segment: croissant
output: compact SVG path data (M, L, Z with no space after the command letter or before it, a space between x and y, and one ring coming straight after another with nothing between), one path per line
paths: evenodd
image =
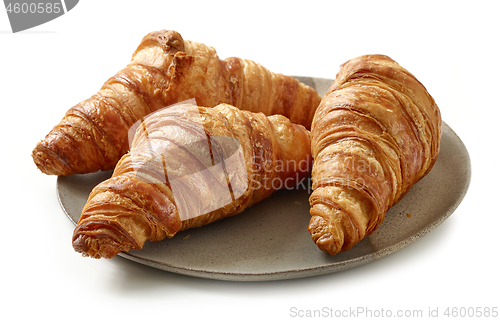
M282 115L266 116L261 113L247 112L226 104L221 104L213 108L200 107L186 102L158 111L146 118L137 129L130 151L119 160L111 178L100 183L91 191L73 235L73 248L84 256L110 258L122 251L142 248L146 240L157 241L172 237L179 231L204 225L240 213L246 208L269 196L278 189L293 188L309 176L312 165L309 131L302 126L294 124Z
M308 229L313 240L320 249L331 254L347 250L374 231L384 219L386 211L403 197L413 185L430 171L438 157L442 128L442 122L440 112L434 100L423 85L410 73L389 57L381 55L365 55L351 60L342 65L333 83L322 100L314 117L311 129L311 145L314 162L312 173L312 193L310 197L311 217Z
M178 32L162 30L150 33L145 36L133 55L131 62L123 69L104 83L101 89L94 95L69 109L59 124L54 127L45 138L37 144L32 153L35 164L43 173L59 175L79 174L113 169L117 162L129 149L128 130L133 124L147 115L159 109L172 104L194 98L199 106L213 107L220 103L226 103L245 110L264 113L265 115L282 114L294 122L309 128L316 108L321 99L314 89L303 84L292 77L273 73L255 62L239 58L228 58L221 61L213 48L200 43L184 40Z

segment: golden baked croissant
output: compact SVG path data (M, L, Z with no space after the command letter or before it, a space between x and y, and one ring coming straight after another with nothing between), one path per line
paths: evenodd
M137 129L130 151L120 159L111 178L100 183L92 190L73 235L73 246L76 251L94 258L111 258L121 251L142 248L146 240L157 241L173 236L179 231L204 225L223 218L241 213L244 209L269 196L278 189L293 188L310 174L311 164L309 131L300 125L292 124L285 116L277 115L267 117L263 114L244 111L224 103L213 108L198 107L187 103L180 104L157 111L145 119Z
M402 198L415 183L430 171L438 156L442 129L442 123L439 109L425 88L413 75L387 56L379 55L366 55L351 60L343 64L335 80L322 100L316 112L311 129L311 143L314 162L312 173L313 191L310 197L311 219L308 228L312 238L321 250L333 254L347 250L374 231L383 220L387 210Z
M71 108L64 117L36 147L33 151L32 156L38 168L46 174L65 175L113 169L120 157L129 150L128 131L131 125L152 112L175 103L194 98L199 106L213 107L220 103L227 103L242 109L254 112L262 112L266 115L282 114L294 122L309 128L315 110L321 99L315 90L301 83L292 77L273 73L253 61L236 58L219 59L214 49L203 44L184 40L178 32L162 30L146 35L134 53L131 61L125 68L109 79L95 95Z

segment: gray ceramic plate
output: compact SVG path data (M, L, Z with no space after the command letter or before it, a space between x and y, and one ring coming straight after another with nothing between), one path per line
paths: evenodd
M444 124L440 155L432 171L412 188L405 198L387 212L385 220L371 236L363 240L350 250L333 256L321 252L313 242L307 230L309 219L308 187L281 191L248 209L244 213L201 227L181 232L172 238L157 242L147 242L143 249L118 254L130 260L167 271L205 278L227 280L254 281L286 279L312 276L335 272L359 266L373 261L403 248L430 232L452 214L466 194L470 182L471 174L469 155L461 140L448 125ZM61 207L75 225L91 190L97 183L111 176L111 172L100 172L94 174L62 176L57 179L57 192ZM297 77L302 81L316 88L321 95L325 93L332 80Z

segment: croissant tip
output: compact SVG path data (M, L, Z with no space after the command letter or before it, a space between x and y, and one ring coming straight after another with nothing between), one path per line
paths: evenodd
M66 161L62 158L57 155L54 155L53 149L49 146L47 146L47 142L42 140L43 141L38 142L36 146L33 150L31 155L34 162L38 169L43 173L49 175L66 175L71 174L68 170L68 165Z
M110 242L105 240L105 238L98 238L87 235L76 235L73 241L73 247L76 252L81 253L83 257L89 257L97 259L103 258L108 259L112 258L123 250L128 250L119 245L114 242Z
M310 233L313 240L320 250L326 253L334 255L340 252L342 247L337 244L338 240L331 232L332 228L333 228L329 222L320 216L315 215L311 217L308 229Z
M337 248L333 239L333 235L330 233L327 234L324 234L315 241L315 242L319 249L326 253L334 255L340 252L339 248L338 247Z
M42 142L39 142L35 148L33 150L31 155L34 162L38 169L43 173L49 175L54 174L48 169L52 167L54 167L50 165L51 161L51 159L43 150Z

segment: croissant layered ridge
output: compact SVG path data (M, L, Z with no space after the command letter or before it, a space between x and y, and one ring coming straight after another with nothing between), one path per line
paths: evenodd
M309 176L312 165L310 150L310 133L304 126L291 123L289 119L281 115L266 116L262 113L244 111L227 104L220 104L212 108L200 107L186 102L158 111L145 118L136 129L131 148L118 162L111 178L100 183L92 190L73 235L73 246L76 251L93 258L110 258L122 251L141 249L147 240L158 241L172 237L178 232L190 228L199 227L229 216L236 215L280 189L293 188Z
M315 114L311 129L311 143L314 162L312 173L313 191L310 197L311 219L308 228L312 238L320 249L331 254L347 250L375 231L383 220L388 209L399 201L411 187L431 170L438 156L442 129L442 122L439 108L424 86L408 71L385 55L365 55L350 60L342 65L335 80L323 98Z
M106 81L97 93L69 109L63 118L33 150L32 155L34 162L43 173L58 175L80 174L113 169L117 162L129 149L128 131L132 125L149 114L167 106L190 99L195 99L199 106L213 107L221 103L226 103L248 111L261 112L267 115L282 114L294 122L309 128L316 109L322 99L313 88L307 86L290 76L274 73L253 61L235 57L220 59L214 48L194 41L184 40L178 32L170 30L159 30L146 35L134 53L128 65Z

